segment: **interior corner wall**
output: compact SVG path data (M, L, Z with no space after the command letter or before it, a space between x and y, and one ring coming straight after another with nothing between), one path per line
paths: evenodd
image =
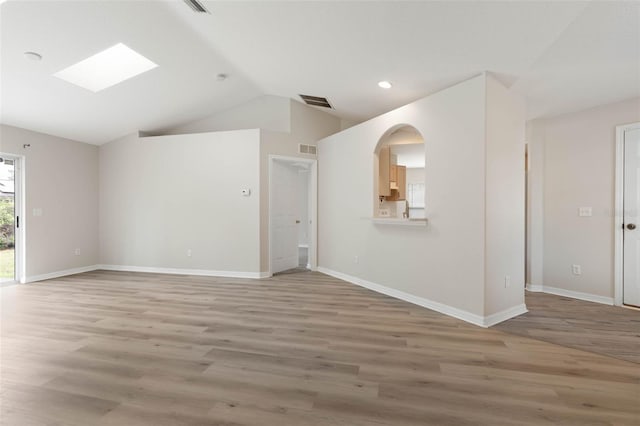
M321 270L371 287L382 286L390 292L442 307L447 313L479 322L484 318L485 222L485 75L469 80L326 138L318 143L319 155L319 252L318 259ZM374 199L374 152L379 140L386 131L398 124L413 125L425 139L426 171L426 213L430 223L425 227L379 225L372 222Z
M267 274L270 268L269 239L269 157L274 155L297 158L315 159L315 155L302 154L298 152L298 143L316 145L317 141L328 135L334 134L340 131L340 119L336 117L291 100L287 99L290 104L291 116L291 132L284 133L265 130L261 130L260 143L260 176L261 198L260 217L261 223L260 227L261 253L261 270L263 274Z
M542 170L543 198L542 202L543 218L538 218L543 231L542 241L531 241L539 245L531 251L541 251L544 255L542 262L543 277L542 290L589 298L612 303L614 294L614 274L613 257L614 253L615 135L616 126L640 121L640 97L582 111L530 122L531 145L530 149L531 155L542 155L544 160L532 165L532 172ZM578 207L592 207L593 216L589 217L578 217ZM574 264L582 265L582 275L573 275L570 267ZM532 272L538 267L532 257Z
M236 131L140 138L131 136L100 146L100 251L101 263L112 269L136 270L217 275L258 277L260 270L260 130L242 130ZM251 189L251 195L247 197L241 194L242 189Z
M291 107L289 98L270 95L264 95L237 106L212 115L208 117L175 127L165 132L165 134L182 134L262 128L266 130L282 132L291 132Z
M544 255L543 251L544 231L544 139L541 126L537 126L535 121L528 121L526 125L528 152L527 195L527 232L526 283L528 288L538 290L543 286L543 261Z
M26 281L32 281L47 277L62 275L87 268L92 269L98 262L98 146L56 137L11 126L0 125L0 152L24 156L25 182L25 207L26 217L22 218L26 233ZM33 209L41 209L42 216L32 216ZM75 255L75 249L80 249L80 255Z
M486 93L486 230L485 311L485 316L494 315L520 307L524 311L525 258L525 112L523 99L511 92L488 73Z
M297 143L316 145L319 140L342 130L341 126L342 120L339 118L319 109L304 104L290 99L289 98L291 114L291 134L295 139Z

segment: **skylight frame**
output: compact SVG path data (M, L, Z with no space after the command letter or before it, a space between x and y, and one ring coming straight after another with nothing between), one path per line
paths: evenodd
M158 67L158 65L149 59L122 43L118 43L81 61L55 73L54 76L67 82L96 93L131 79Z

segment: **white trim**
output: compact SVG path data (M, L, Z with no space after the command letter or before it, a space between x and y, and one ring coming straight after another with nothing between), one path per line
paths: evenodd
M542 292L586 301L591 302L609 305L614 305L614 298L604 296L594 295L589 293L585 293L576 291L553 287L545 286L528 286L527 290L534 292Z
M27 220L26 210L25 175L26 177L25 169L26 157L22 155L0 152L0 156L14 160L14 216L18 216L20 221L20 226L14 230L14 251L15 255L14 262L14 278L16 282L26 282L26 232L25 232Z
M297 163L301 162L310 164L310 190L308 195L310 202L309 212L310 228L308 248L308 268L312 271L317 270L317 209L317 197L318 193L317 176L318 172L317 163L317 158L310 158L287 156L270 154L268 158L268 258L269 269L267 273L268 278L273 275L272 270L271 246L272 242L272 237L271 233L272 227L271 209L272 199L272 188L271 190L273 164L274 160Z
M97 265L96 269L114 271L137 272L182 275L207 276L217 277L240 278L258 279L271 277L270 272L253 272L231 271L202 270L198 269L166 268L122 265L109 265L103 264L101 265Z
M523 302L522 304L515 306L493 314L484 317L484 327L490 327L507 320L523 314L528 312L526 306Z
M100 265L92 265L90 266L80 267L48 273L34 276L28 276L23 280L21 280L21 283L30 283L45 280L57 278L65 276L94 271L100 269Z
M428 218L391 218L373 217L369 219L375 224L385 225L402 226L414 226L425 227L428 222Z
M26 156L18 154L16 163L19 169L17 175L19 177L14 180L14 199L16 208L16 212L19 216L21 221L20 226L16 231L15 250L16 248L15 266L16 270L15 279L20 282L26 279L26 251L27 247L26 242L26 228L27 224L26 203Z
M492 315L485 317L447 305L391 288L346 274L322 267L318 267L317 270L322 273L391 297L424 307L431 310L453 317L478 326L485 328L526 312L526 308L524 304L516 306Z
M532 292L543 292L543 286L541 285L527 283L525 287L526 290Z
M624 256L623 235L624 207L624 135L626 131L632 130L640 128L640 122L616 126L616 154L615 177L615 194L614 217L614 303L617 307L623 305L623 285L624 271L623 260Z
M298 248L309 248L309 245L307 244L298 244Z

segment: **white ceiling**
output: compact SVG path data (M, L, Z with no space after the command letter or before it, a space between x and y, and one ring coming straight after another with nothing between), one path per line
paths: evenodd
M391 153L397 155L397 164L406 166L408 168L425 168L425 147L424 143L410 143L408 144L397 144L391 146Z
M181 1L44 1L10 0L0 5L0 122L96 144L139 130L151 131L199 119L266 93L297 99L299 93L328 97L339 117L357 120L367 119L420 98L486 70L494 72L506 84L526 97L529 118L542 117L640 96L640 6L639 2L485 1L456 2L266 1L203 1L212 14L196 15ZM159 68L95 94L52 77L55 72L121 41L158 64ZM26 61L21 54L34 50L45 57L41 62ZM386 92L375 84L382 79L393 81L394 87ZM223 83L216 80L218 72L230 75Z

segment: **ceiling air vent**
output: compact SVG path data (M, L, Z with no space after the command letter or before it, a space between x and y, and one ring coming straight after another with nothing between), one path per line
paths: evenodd
M196 0L182 0L197 13L210 13L202 4L200 1Z
M299 95L304 102L309 105L323 107L332 109L333 108L326 98L307 95Z
M299 153L306 154L316 155L317 154L317 150L316 146L313 145L299 144Z

